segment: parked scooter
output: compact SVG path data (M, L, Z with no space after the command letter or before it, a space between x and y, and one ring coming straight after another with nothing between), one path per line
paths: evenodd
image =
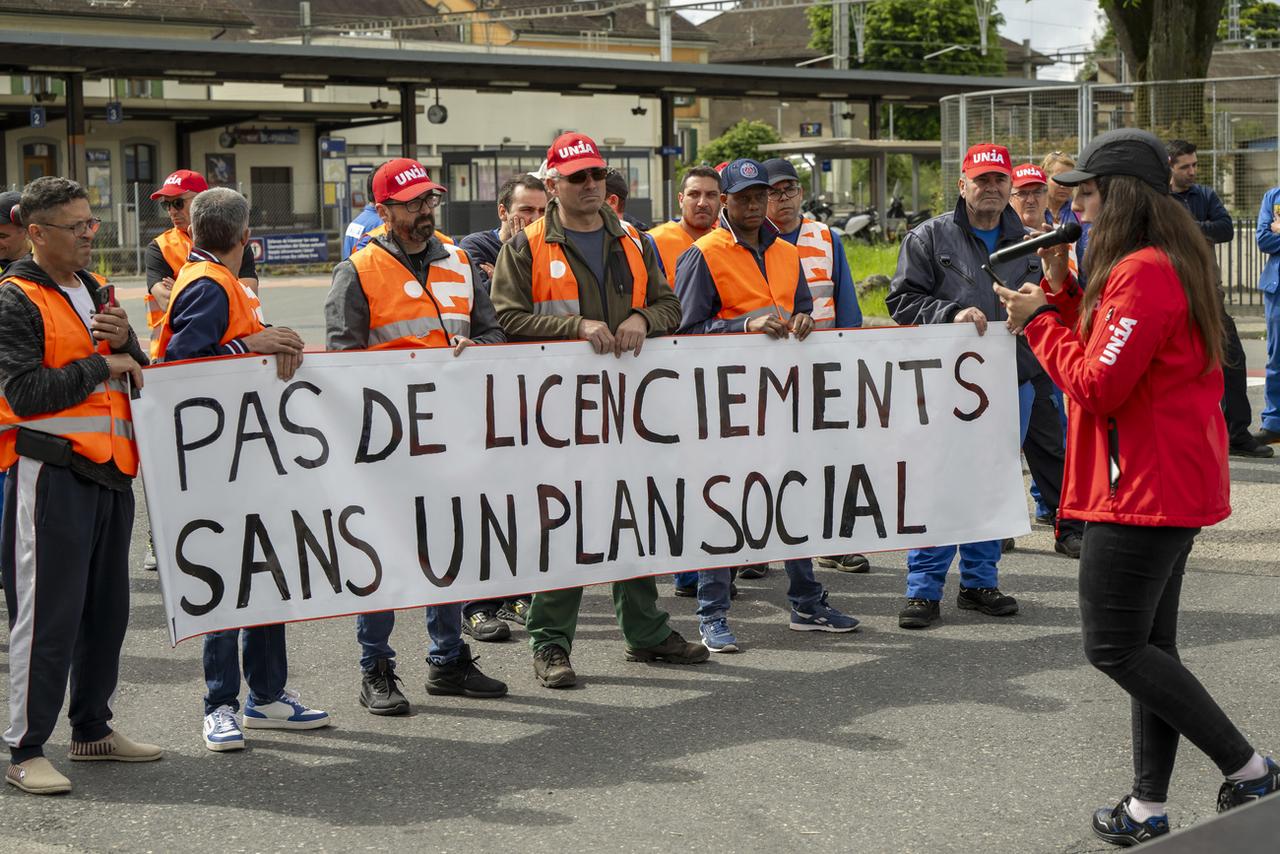
M932 217L932 211L928 208L917 211L908 211L904 210L901 194L900 182L895 182L892 197L884 224L884 230L886 238L892 240L909 230Z
M876 242L882 238L882 229L877 211L873 205L862 211L855 211L847 220L844 225L843 232L846 236L869 243Z
M831 220L834 212L825 195L821 194L806 201L801 205L801 212L809 217L825 224Z

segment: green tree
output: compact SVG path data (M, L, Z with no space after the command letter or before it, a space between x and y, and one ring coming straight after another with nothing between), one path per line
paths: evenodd
M920 71L945 74L1003 76L1006 66L1003 50L999 45L998 30L1005 20L996 12L989 19L988 49L985 55L979 51L980 35L977 16L971 0L879 0L866 6L864 61L858 65L851 26L850 64L862 70ZM895 136L906 139L938 139L941 131L938 108L925 110L900 110L895 113ZM825 53L832 52L832 5L821 4L809 7L807 11L811 32L810 46ZM925 61L923 56L955 45L962 47ZM888 106L881 106L880 128L888 128Z
M1240 7L1240 37L1245 43L1252 44L1280 41L1280 5L1270 0L1242 0ZM1218 28L1218 40L1223 41L1229 37L1227 16L1224 14Z
M779 142L780 138L772 125L758 121L742 120L728 129L723 134L702 147L698 153L698 160L712 165L740 158L767 159L768 155L763 155L758 146Z

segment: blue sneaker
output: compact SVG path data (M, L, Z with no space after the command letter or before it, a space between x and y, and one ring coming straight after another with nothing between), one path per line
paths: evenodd
M308 708L301 702L298 693L285 688L274 702L258 705L251 695L244 707L244 728L279 729L313 729L327 726L330 722L327 712Z
M729 628L727 621L724 617L701 623L699 627L703 645L712 653L731 653L739 651L735 637Z
M1224 812L1233 808L1262 798L1280 791L1280 765L1273 759L1269 757L1265 760L1267 771L1261 778L1234 783L1227 780L1221 785L1217 802L1217 812Z
M1122 847L1130 847L1169 833L1170 827L1167 816L1163 815L1152 817L1143 822L1139 822L1128 814L1126 807L1130 798L1127 796L1112 809L1102 808L1096 811L1092 820L1092 829L1097 836L1107 842Z
M204 717L203 731L205 743L209 750L217 752L240 750L245 747L244 735L234 712L230 706L222 705Z
M859 624L860 620L844 614L827 605L827 593L824 592L820 600L810 613L801 612L794 607L791 610L790 629L797 631L818 631L838 633L853 632Z

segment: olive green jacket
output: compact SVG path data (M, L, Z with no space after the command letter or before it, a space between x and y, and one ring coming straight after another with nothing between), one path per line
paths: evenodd
M601 285L572 242L567 240L558 210L558 202L553 199L547 207L545 241L562 244L568 264L579 285L580 315L551 316L534 313L532 298L532 252L523 230L503 246L496 262L491 284L491 297L499 322L510 340L553 339L576 339L581 319L604 321L612 332L635 310L648 321L648 336L673 334L681 322L681 306L660 268L651 240L641 237L640 245L648 276L645 307L637 309L631 307L633 289L630 272L621 241L629 239L616 214L606 205L600 211L608 235L605 244L607 281Z

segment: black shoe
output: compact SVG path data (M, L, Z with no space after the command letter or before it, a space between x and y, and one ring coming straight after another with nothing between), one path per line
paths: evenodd
M730 586L730 595L731 601L736 599L738 596L738 589L735 583L731 581ZM695 594L696 596L696 589Z
M1016 547L1015 539L1011 538L1006 538L1001 541L1001 554L1014 551Z
M1280 433L1264 428L1252 435L1256 442L1267 445L1280 443Z
M486 608L480 609L465 617L462 624L462 632L478 641L491 642L499 642L508 640L511 636L510 627L498 617L495 611Z
M1267 773L1257 779L1234 783L1226 780L1220 788L1217 800L1217 811L1223 812L1275 793L1280 790L1280 764L1268 757L1266 761Z
M394 669L389 659L378 659L373 670L363 672L359 703L368 709L371 714L383 716L394 716L407 714L410 710L410 703L395 684L401 681L395 674Z
M1098 837L1109 843L1123 847L1129 847L1168 834L1170 830L1168 819L1165 815L1151 817L1144 822L1138 822L1127 813L1126 806L1131 797L1127 796L1112 809L1102 808L1095 812L1092 821L1092 829Z
M528 596L506 601L499 609L497 615L499 619L509 622L514 622L520 625L525 625L531 601Z
M905 606L898 614L900 628L913 629L926 628L940 618L940 602L936 600L928 600L920 598L909 598Z
M738 577L749 580L756 580L766 578L770 567L767 563L745 566L739 569Z
M461 696L476 698L497 698L506 695L508 690L505 683L484 675L475 665L478 658L471 655L469 646L464 644L459 657L448 664L438 665L429 662L428 675L425 687L428 694L440 696L444 695Z
M976 610L990 616L1010 616L1016 614L1018 610L1018 603L1014 597L1004 594L997 588L967 588L961 585L957 600L957 607L964 610Z
M848 554L846 555L830 556L815 558L815 565L821 568L835 569L839 571L851 573L865 573L870 571L870 561L862 554Z
M1056 526L1056 518L1053 514L1038 515L1034 516L1036 524L1052 527Z
M549 688L565 688L573 686L576 682L576 674L571 666L568 654L558 643L547 643L535 650L533 654L533 664L535 675L541 684Z
M1055 542L1055 551L1068 557L1074 559L1080 558L1082 543L1082 534L1072 532L1065 535Z
M1229 445L1229 455L1244 458L1270 458L1274 456L1275 452L1270 444L1258 443L1247 445Z
M697 591L697 585L696 584L685 586L674 585L673 590L675 597L689 598L696 597Z
M654 646L643 648L626 648L625 653L626 660L643 662L662 661L675 664L695 664L707 661L711 652L704 644L686 642L680 634L673 630L663 642Z

